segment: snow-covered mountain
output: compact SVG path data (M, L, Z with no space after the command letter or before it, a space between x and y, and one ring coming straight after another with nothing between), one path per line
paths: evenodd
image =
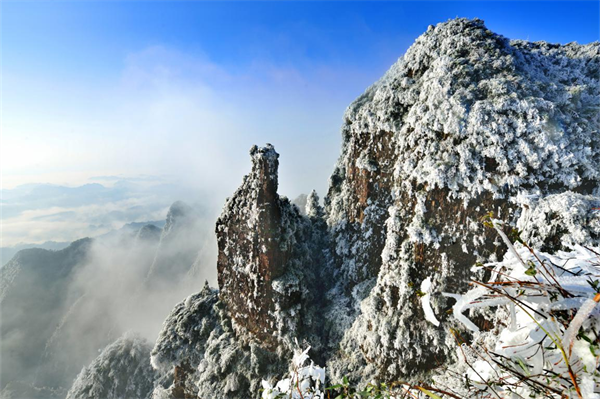
M456 19L429 28L391 69L349 107L344 117L342 150L322 207L315 192L307 197L304 212L277 192L279 156L272 145L250 148L252 167L237 191L228 199L216 224L218 288L194 286L196 292L176 305L164 322L150 355L141 343L129 337L118 340L81 372L68 397L119 398L126 396L165 398L256 398L264 380L276 381L288 373L288 361L295 349L312 346L310 357L323 366L334 383L346 377L360 386L372 381L417 381L428 377L433 369L456 362L456 331L468 338L470 333L450 314L455 299L439 294L467 292L473 266L480 262L501 261L508 248L484 221L500 219L507 234L517 233L533 247L550 253L576 245L600 245L600 43L563 45L511 41L488 30L481 20ZM154 256L142 285L153 288L152 277L164 272L180 281L196 274L183 273L194 252L175 251ZM185 223L185 234L171 231L188 208L176 204L161 235L159 248L195 233L196 225ZM482 313L471 321L481 329L491 320ZM171 269L168 262L181 256L186 261ZM139 290L134 297L146 301Z
M105 348L99 356L88 366L81 371L67 395L67 399L104 398L114 397L123 398L134 398L145 399L152 393L155 373L150 364L150 356L151 344L142 338L133 334L127 334Z
M450 356L455 343L449 328L436 328L425 320L418 293L423 280L430 278L434 292L464 292L474 263L503 255L505 247L496 241L496 232L484 226L482 220L489 212L513 226L524 216L523 205L540 214L551 210L543 204L558 193L582 203L583 213L577 223L564 225L565 229L537 243L549 247L571 228L591 230L588 235L574 235L589 243L600 238L595 212L600 181L599 98L600 44L583 45L572 43L565 46L509 40L487 30L482 21L460 19L430 27L392 68L349 107L344 118L342 154L331 179L326 208L338 285L349 297L347 310L333 308L327 318L338 318L337 314L351 314L350 323L337 323L334 329L343 339L335 345L344 356L333 356L328 368L337 376L346 375L365 381L374 378L389 381L417 377ZM452 301L442 297L433 299L433 308L444 323Z
M558 45L509 40L489 31L480 20L458 19L430 27L392 68L349 107L344 118L342 152L332 176L323 211L314 200L306 218L276 192L278 155L272 146L251 149L252 171L225 206L216 228L219 241L219 291L188 299L190 305L211 300L211 307L179 304L165 324L153 352L156 367L164 373L178 374L172 385L164 384L158 390L174 394L183 390L193 397L246 398L258 392L260 380L285 375L287 360L295 344L314 346L312 353L336 381L345 375L355 382L413 380L425 377L432 368L454 360L455 341L450 329L465 329L447 313L454 300L434 294L430 311L438 316L439 327L428 321L423 311L421 286L433 292L465 292L473 264L483 260L501 258L507 249L482 222L490 213L514 227L537 248L554 251L568 244L597 244L600 238L599 191L600 176L599 97L600 45ZM181 328L180 315L194 322Z

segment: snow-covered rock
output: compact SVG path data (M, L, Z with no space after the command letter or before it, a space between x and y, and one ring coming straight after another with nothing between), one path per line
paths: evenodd
M236 398L249 397L260 388L260 379L266 375L274 375L286 365L277 355L263 349L255 342L246 343L238 339L225 306L218 298L218 292L206 285L200 293L192 295L176 306L165 322L151 355L151 363L160 376L154 392L154 398L206 397L217 398Z
M306 216L278 192L278 155L272 145L251 148L252 168L237 191L227 201L217 223L219 291L207 287L178 304L166 320L151 356L156 373L154 398L187 397L240 398L255 397L263 379L271 390L286 391L268 384L289 373L287 359L299 341L314 348L313 358L326 369L334 384L346 376L361 386L371 381L412 381L429 376L433 368L456 360L456 342L451 329L478 331L486 321L483 317L471 319L456 309L468 309L470 296L441 296L441 292L464 293L476 262L503 261L506 245L484 221L504 220L503 231L529 242L532 247L555 250L575 245L599 244L598 199L600 192L600 120L600 43L558 45L509 40L489 31L480 20L455 19L429 28L382 78L350 105L344 117L342 150L322 209L315 192L306 198ZM172 233L167 223L160 244ZM175 222L179 207L171 212Z
M141 399L150 398L153 390L155 373L150 364L150 355L151 345L142 338L133 334L127 334L104 349L100 355L89 365L80 372L67 395L67 399L127 399L132 398Z
M489 31L480 20L455 19L429 28L382 78L350 105L344 117L342 153L331 179L326 207L337 286L332 289L327 319L338 318L330 335L344 337L338 342L328 342L332 349L340 348L327 365L335 379L347 374L364 383L376 377L384 381L417 378L453 354L454 341L446 324L451 299L432 295L428 303L442 326L438 327L426 320L420 286L429 277L432 291L463 292L473 264L481 260L503 256L494 230L485 227L481 220L490 212L507 223L507 230L514 228L522 213L516 197L538 196L538 203L529 210L529 219L542 220L558 201L571 202L577 215L548 216L557 220L537 233L524 232L534 245L560 239L560 228L582 223L581 233L570 235L574 243L598 242L597 217L593 215L600 180L599 43L558 45L509 40ZM347 299L339 300L339 293L344 293Z
M218 264L219 296L229 313L239 337L248 335L266 349L273 351L280 345L290 348L295 339L308 339L319 345L319 337L316 333L318 326L315 316L320 301L322 281L317 278L320 271L318 266L322 258L317 243L312 242L313 225L310 219L301 215L296 207L287 198L278 196L278 154L271 144L263 148L253 147L250 151L252 162L251 174L245 176L241 186L227 202L217 222L216 230L219 249Z

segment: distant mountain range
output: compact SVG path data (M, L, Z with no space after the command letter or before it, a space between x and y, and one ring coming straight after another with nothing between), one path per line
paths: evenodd
M16 245L11 247L0 247L0 260L1 264L0 267L4 265L13 258L15 254L24 249L36 248L54 251L57 251L66 248L71 242L62 242L48 241L40 244L29 244L25 243ZM166 221L133 222L125 225L120 229L106 233L98 237L109 236L118 232L131 231L136 231L147 225L153 225L159 228L163 227Z
M0 267L5 265L9 260L13 258L16 253L23 249L36 248L55 251L60 250L67 247L71 243L67 242L62 242L49 241L39 244L25 244L27 243L20 244L10 247L0 247Z
M208 196L199 190L189 189L176 183L167 183L160 178L134 179L123 178L119 180L109 180L106 186L97 182L76 187L69 187L47 184L28 184L1 191L1 204L3 229L2 242L3 247L7 248L51 241L68 243L80 237L93 237L113 231L130 222L142 222L164 218L169 207L175 200L194 198L202 199L202 207L206 209L211 208L214 195ZM3 264L11 257L2 254Z
M121 228L94 238L84 238L69 244L51 243L52 249L36 248L21 248L0 270L0 348L2 355L2 366L0 370L1 398L63 398L78 372L95 358L99 351L128 331L136 330L147 340L154 338L168 312L176 303L190 294L207 279L214 282L215 276L206 266L215 263L216 257L210 215L177 201L170 208L165 221L143 223L137 222L127 224Z

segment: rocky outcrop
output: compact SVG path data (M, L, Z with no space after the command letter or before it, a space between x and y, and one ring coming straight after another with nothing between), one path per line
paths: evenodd
M454 345L446 315L450 303L439 296L433 306L443 325L439 328L426 321L419 300L421 281L431 277L434 292L462 292L466 287L472 265L480 259L502 255L493 230L485 228L481 220L490 212L514 227L522 209L511 197L533 195L543 197L564 192L597 193L600 179L600 142L597 131L599 98L598 88L599 44L560 46L509 40L487 30L481 21L458 19L429 28L379 82L370 88L347 109L343 129L343 151L332 177L326 204L333 259L341 280L335 292L344 292L348 299L347 311L340 311L338 299L329 312L330 318L348 311L352 316L336 326L343 338L339 344L339 355L330 361L329 368L338 378L347 374L362 382L375 378L387 381L417 377L445 361ZM579 201L581 215L589 215L594 201Z
M307 208L308 216L302 216L298 208L287 199L278 195L278 155L272 145L263 148L253 147L250 151L253 166L250 174L244 177L242 185L227 202L216 224L219 254L217 263L219 290L212 290L207 286L198 294L189 297L175 308L165 323L152 354L152 364L168 378L156 390L156 395L179 398L198 397L214 397L218 398L251 397L260 388L259 381L266 376L275 376L286 368L288 355L298 342L309 342L319 349L324 327L316 317L323 302L322 298L324 270L318 269L323 262L326 227L316 193L311 194Z
M76 399L99 398L107 399L136 398L141 399L150 398L153 390L155 373L150 364L150 344L142 338L132 334L127 334L105 348L99 356L88 366L81 371L67 395L67 399Z
M216 226L219 250L218 267L219 296L231 315L233 324L241 336L247 334L258 342L266 349L273 351L280 345L290 347L294 339L310 338L317 345L319 336L314 334L317 324L315 318L315 303L319 303L319 283L316 266L320 259L311 239L312 222L301 215L297 207L293 206L288 199L277 195L278 177L277 172L279 155L270 144L263 148L254 147L249 151L252 158L252 170L235 194L227 202Z

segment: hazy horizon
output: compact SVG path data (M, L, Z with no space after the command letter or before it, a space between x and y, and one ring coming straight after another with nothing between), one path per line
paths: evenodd
M99 217L104 212L120 213L113 225L163 216L172 200L198 201L220 210L225 198L233 193L250 167L249 147L271 142L280 154L280 193L292 198L315 189L325 197L329 178L339 153L344 109L382 75L429 26L457 16L484 19L489 29L510 38L585 43L598 40L598 2L544 2L470 2L300 3L118 2L6 2L2 6L2 131L1 144L3 246L23 242L40 242L87 234L91 231L81 226L98 224L81 216ZM131 196L73 205L38 202L37 207L10 214L9 191L28 183L49 184L75 188L90 183L101 183L110 191L114 180L149 185L146 179L162 180L146 193L132 192ZM60 226L49 223L50 215L71 215ZM124 210L136 206L148 207L144 212L133 215ZM166 193L162 184L168 184L173 193Z

